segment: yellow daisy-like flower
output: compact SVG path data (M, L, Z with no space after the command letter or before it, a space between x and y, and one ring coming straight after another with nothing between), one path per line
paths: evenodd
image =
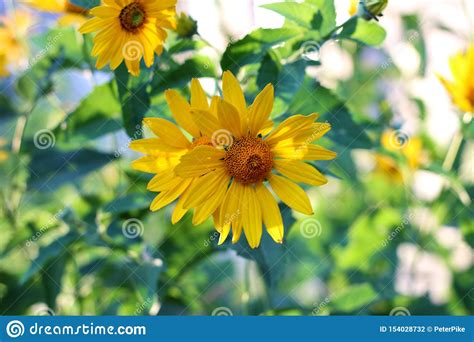
M87 9L80 6L78 6L67 0L24 0L22 2L31 7L38 10L45 12L60 14L65 14L59 18L58 23L63 26L71 24L82 24L86 19L85 17L88 13Z
M80 32L84 34L99 31L94 38L94 44L92 55L98 57L96 66L99 70L109 63L112 70L116 69L124 59L130 73L137 77L140 72L140 63L142 56L147 67L151 67L154 61L155 52L159 56L163 50L163 44L167 37L165 28L174 29L176 24L176 0L103 0L103 5L91 9L90 14L94 17L81 26Z
M448 80L442 76L438 75L439 78L449 93L455 105L457 105L462 111L473 114L474 110L474 80L473 76L474 72L474 44L471 44L467 51L464 53L460 52L452 57L449 62L453 78L453 81Z
M167 120L159 118L148 118L143 121L153 132L158 138L136 140L131 143L130 148L147 155L131 163L134 169L157 175L148 183L148 190L159 193L151 204L150 209L156 211L175 201L179 198L172 215L172 224L178 223L188 210L184 205L189 195L189 189L194 181L192 178L182 178L176 175L174 170L181 157L199 146L205 145L212 146L211 137L204 134L194 122L191 115L191 108L216 112L217 97L213 98L210 105L203 89L198 80L193 79L191 83L191 104L176 91L170 90L165 92L166 99L176 123L192 136L191 140L185 136L179 127ZM202 223L208 216L203 217L203 213L196 209L193 219L194 224Z
M8 159L9 155L8 152L1 149L0 150L0 163ZM6 144L6 140L2 138L0 138L0 148L3 148Z
M16 11L15 14L10 17L0 17L0 42L2 42L0 45L0 77L6 77L10 75L12 69L17 69L21 62L26 56L28 52L28 48L24 39L25 39L28 29L34 22L33 17L28 12L20 11Z
M238 241L243 230L251 248L257 248L260 244L263 223L272 238L279 243L283 242L284 230L282 218L277 202L267 186L267 182L278 197L291 208L308 215L313 215L313 210L310 201L304 190L297 183L304 183L317 186L327 183L326 178L315 168L304 161L331 160L336 157L336 153L311 143L326 134L332 127L327 123L316 123L317 114L292 116L281 123L268 134L269 117L272 111L274 99L273 85L269 84L256 98L253 104L248 108L241 88L235 77L229 72L225 72L223 78L223 100L217 100L217 115L208 110L192 109L194 121L201 131L212 140L214 146L198 146L188 153L184 154L175 169L176 174L186 180L194 182L189 188L184 206L204 212L203 216L210 216L213 212L216 229L221 233L219 244L223 243L232 229L234 243Z

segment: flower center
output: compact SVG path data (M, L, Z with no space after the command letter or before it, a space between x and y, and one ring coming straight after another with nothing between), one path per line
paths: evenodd
M145 11L141 4L137 2L133 2L128 5L124 7L121 11L119 16L121 25L125 30L134 33L145 23L146 15Z
M193 149L199 146L213 146L212 140L209 137L205 136L201 136L201 137L194 139L191 146L191 149Z
M261 138L251 137L244 137L236 140L228 150L225 159L225 165L230 176L235 178L239 182L245 185L260 182L266 179L273 166L273 155L269 147Z

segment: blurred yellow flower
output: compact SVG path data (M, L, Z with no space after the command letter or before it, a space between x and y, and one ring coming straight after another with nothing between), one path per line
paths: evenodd
M350 0L349 14L352 16L356 14L357 12L360 1L361 0Z
M0 163L8 159L9 154L7 153L9 152L0 149ZM2 138L0 138L0 148L3 148L6 144L6 140Z
M471 44L466 52L461 52L451 57L449 63L453 79L452 81L448 80L442 76L438 75L439 78L449 93L455 105L457 105L462 111L473 114L474 110L474 44Z
M149 0L107 0L100 6L91 9L90 13L93 17L80 27L80 32L84 34L99 31L94 38L93 56L98 57L96 66L99 70L109 63L111 69L115 70L124 60L129 72L136 77L140 74L140 63L142 56L147 67L151 67L154 61L155 52L159 56L163 50L163 45L167 37L166 29L176 29L176 0L163 0L159 1Z
M85 8L78 6L67 0L24 0L22 2L31 7L44 12L55 13L64 15L59 18L58 23L63 26L73 24L82 24L86 20L86 16L89 12Z
M387 130L382 134L381 143L384 149L393 153L401 153L406 160L409 169L414 170L418 169L421 164L425 161L425 156L423 151L423 147L421 139L417 137L409 137L403 132L392 130ZM395 159L389 156L377 153L375 154L376 164L376 170L385 174L397 182L402 182L403 178L402 173Z
M27 56L28 48L25 41L28 29L33 23L33 17L28 12L20 11L16 11L14 14L8 17L0 17L0 40L2 43L0 46L0 77L5 77L10 75L12 70L17 69L23 59Z
M213 214L216 228L220 234L219 244L224 242L232 229L232 243L238 242L243 229L250 248L256 248L260 245L263 223L274 242L283 243L284 229L281 213L277 202L267 186L271 186L275 194L286 204L293 209L307 215L312 215L313 211L309 198L303 189L295 183L304 183L315 186L326 184L327 180L318 170L306 161L331 160L337 157L335 153L312 143L326 134L332 127L327 123L316 123L317 115L294 115L285 120L267 134L269 124L273 126L269 118L273 108L274 96L274 87L269 83L256 98L252 105L248 106L239 83L232 73L226 71L223 76L223 100L217 101L217 110L191 110L194 121L204 135L211 138L212 145L199 146L182 156L175 170L176 174L191 183L183 204L185 208L195 208L195 215L199 216L200 223Z

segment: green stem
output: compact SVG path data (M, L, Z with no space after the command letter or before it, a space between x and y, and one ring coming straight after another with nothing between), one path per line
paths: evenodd
M443 163L443 169L446 171L451 171L452 168L456 159L460 148L462 143L463 137L463 136L460 129L455 135L452 140L448 150L447 154Z

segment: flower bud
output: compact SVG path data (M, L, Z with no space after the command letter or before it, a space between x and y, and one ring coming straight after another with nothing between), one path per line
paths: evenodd
M177 18L177 24L176 33L181 37L185 38L189 38L193 36L193 35L197 33L197 21L188 16L184 13L181 13Z
M358 15L363 18L367 20L375 19L377 22L379 17L383 16L383 12L386 8L388 4L388 0L361 0L359 6L358 11Z

